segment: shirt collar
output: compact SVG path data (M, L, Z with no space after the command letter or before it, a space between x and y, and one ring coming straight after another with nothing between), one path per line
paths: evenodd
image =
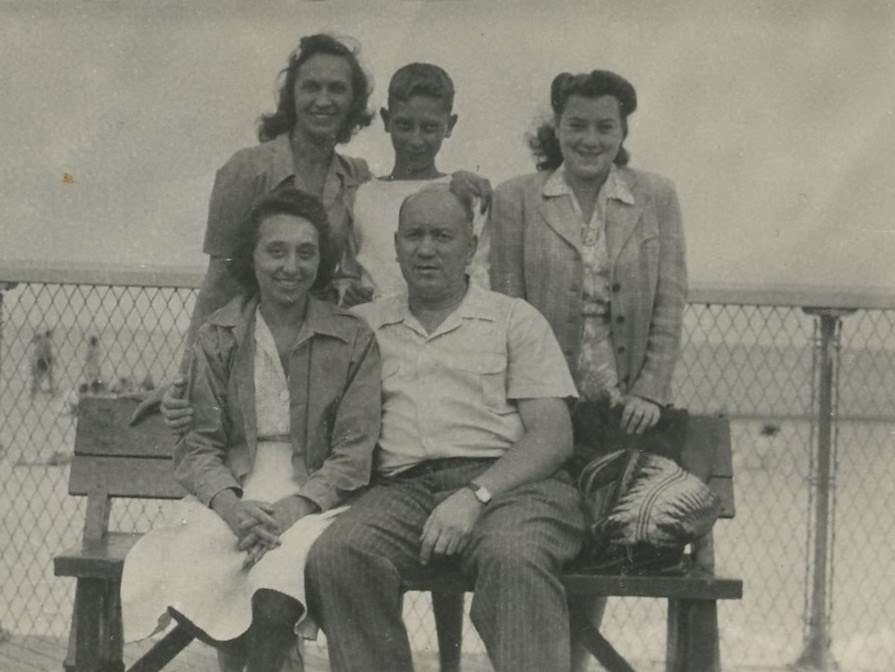
M630 205L635 204L635 200L628 184L622 177L617 166L613 162L606 180L601 189L601 195L605 195L606 199L616 199ZM566 195L574 195L565 178L565 164L563 163L549 176L544 185L542 192L544 196L551 197Z
M273 155L272 164L272 183L278 185L296 175L294 165L293 154L289 132L284 132L274 138L271 142ZM340 155L334 151L327 173L327 183L333 177L337 177L342 184L351 185L359 184L357 177L350 171Z
M363 311L365 316L372 319L376 327L400 323L411 319L416 321L409 309L409 301L406 294L373 301L369 309ZM457 308L445 321L451 320L455 316L460 319L481 319L493 321L493 308L487 300L487 291L469 280L466 294Z
M315 334L335 337L347 343L351 337L347 324L338 318L335 306L310 296L305 319L300 329L296 344L300 344ZM211 324L234 329L237 340L241 343L253 321L254 313L258 306L258 296L248 297L241 295L231 300L208 319Z

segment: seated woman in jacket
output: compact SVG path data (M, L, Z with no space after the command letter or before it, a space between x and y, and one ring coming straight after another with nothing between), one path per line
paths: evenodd
M143 536L128 556L121 585L125 637L129 641L146 637L166 622L166 613L192 625L203 636L245 661L249 671L279 669L304 620L304 559L309 548L351 494L368 484L380 420L380 360L374 336L360 317L310 296L312 289L327 286L337 261L321 200L288 186L261 197L239 229L237 249L230 268L244 291L218 311L199 329L191 355L188 398L195 411L191 430L175 445L175 476L188 493L170 524Z

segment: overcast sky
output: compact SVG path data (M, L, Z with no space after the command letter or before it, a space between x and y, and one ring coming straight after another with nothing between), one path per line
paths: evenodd
M441 168L479 170L495 183L534 169L524 141L539 115L547 114L550 79L561 70L615 69L633 82L640 98L627 142L633 166L666 174L677 184L684 214L692 280L895 287L895 2L857 2L650 2L390 1L256 2L0 1L0 59L3 85L0 100L0 258L179 266L204 264L201 248L207 202L215 170L237 149L254 143L256 117L273 107L276 76L300 36L322 30L356 38L376 85L371 104L382 105L389 76L399 66L414 59L444 66L456 81L459 124L440 157ZM366 157L378 174L390 171L390 146L378 120L340 151Z

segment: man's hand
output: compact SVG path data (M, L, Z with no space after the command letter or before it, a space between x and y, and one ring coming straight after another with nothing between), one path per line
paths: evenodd
M423 565L427 565L432 555L447 556L462 552L469 543L472 530L481 513L484 506L470 489L464 487L447 498L432 511L422 530L420 560Z
M622 429L629 434L642 434L658 422L660 415L660 405L643 398L631 395L625 398L623 409L620 422Z
M482 214L489 208L491 203L493 190L490 181L486 178L470 171L460 170L451 174L451 188L458 188L469 192L480 200L480 210Z

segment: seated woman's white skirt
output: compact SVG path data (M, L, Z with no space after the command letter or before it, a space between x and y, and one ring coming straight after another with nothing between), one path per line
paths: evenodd
M216 641L227 641L242 635L252 623L252 595L259 589L273 589L290 596L305 605L304 570L308 551L316 539L345 507L306 517L298 521L281 535L281 546L268 552L251 568L244 567L246 553L237 549L237 539L222 518L191 496L179 501L171 518L139 539L126 557L121 584L121 602L125 642L139 640L165 629L171 621L168 609L173 608ZM293 477L292 446L288 443L259 441L253 470L243 483L243 498L272 502L298 491L301 484ZM310 638L316 634L316 625L303 614L296 626L296 633Z

